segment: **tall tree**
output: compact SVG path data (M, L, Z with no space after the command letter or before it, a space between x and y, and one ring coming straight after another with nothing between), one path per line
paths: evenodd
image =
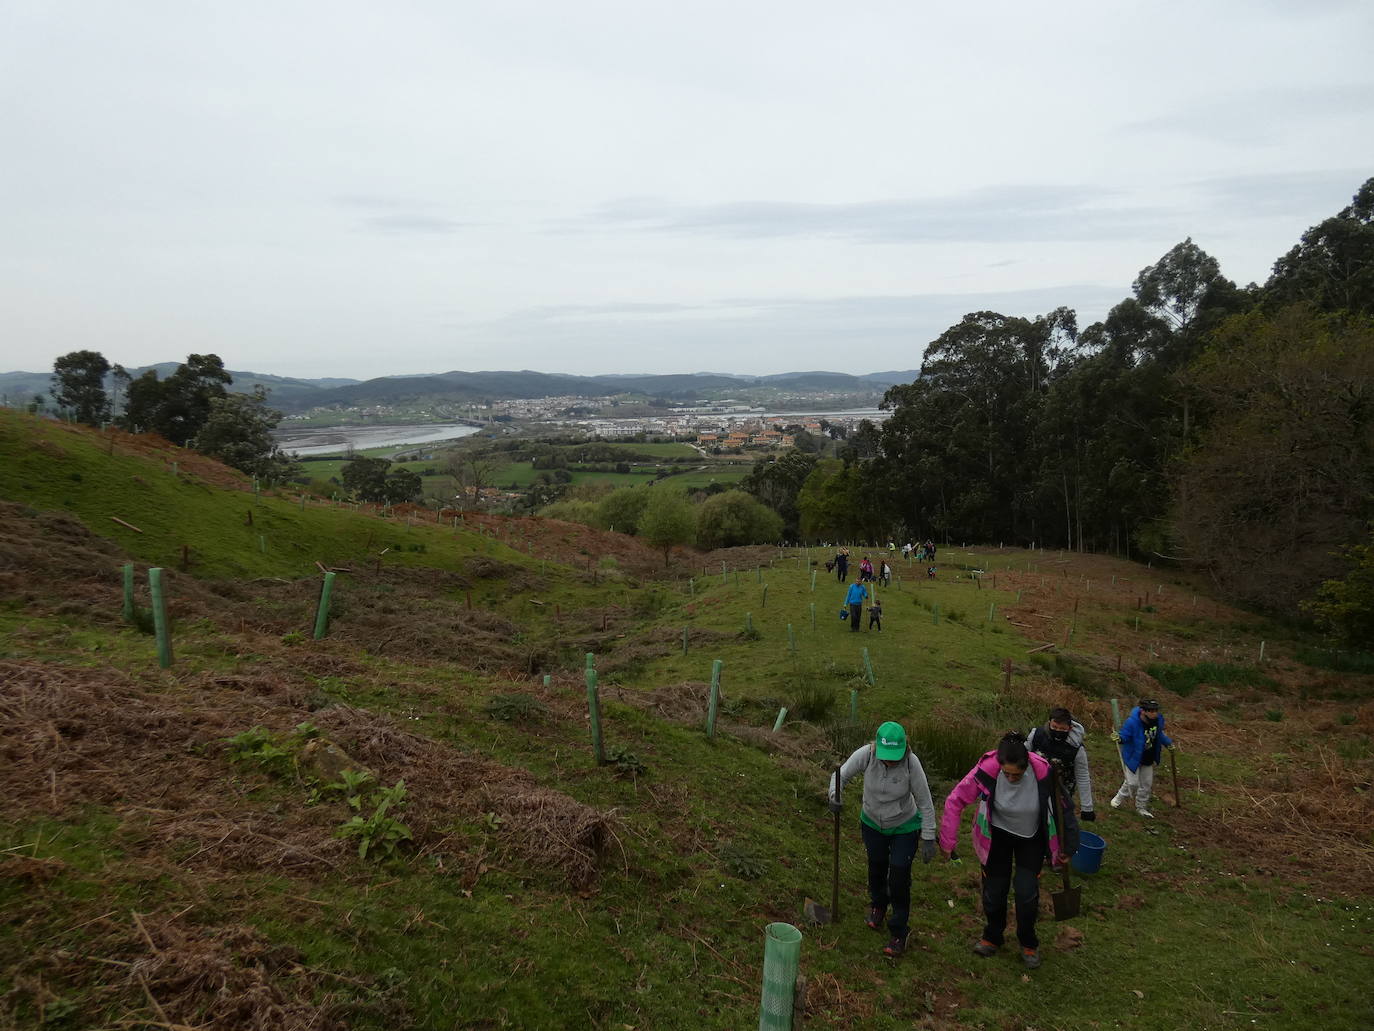
M1343 569L1337 551L1358 541L1374 515L1374 320L1322 315L1302 304L1268 315L1256 311L1227 321L1187 376L1211 411L1208 425L1179 467L1174 524L1187 558L1204 564L1231 595L1270 609L1286 610Z
M129 384L123 421L126 429L157 432L176 445L184 446L197 435L209 417L213 399L227 396L226 388L233 380L217 355L192 355L165 380L159 381L155 370L149 370Z
M54 361L51 393L59 408L70 410L76 421L93 426L100 426L110 418L111 404L104 386L104 378L112 367L100 352L87 350L68 352Z
M679 490L664 486L657 486L650 489L650 499L639 524L639 534L652 546L663 551L665 568L667 568L672 547L689 544L695 539L696 514L688 500Z
M1270 309L1297 301L1308 301L1323 311L1346 311L1368 315L1374 314L1374 178L1369 178L1359 189L1349 205L1334 216L1309 229L1292 249L1275 263L1272 275L1264 287Z
M267 391L258 384L251 395L237 394L212 399L208 417L191 444L198 452L215 458L234 468L268 482L280 482L291 473L295 463L278 447L271 432L281 420L282 413L267 407Z

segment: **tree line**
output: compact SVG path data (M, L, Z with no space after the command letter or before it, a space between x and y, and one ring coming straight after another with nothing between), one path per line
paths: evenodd
M268 483L286 480L298 471L293 461L276 444L271 434L283 416L267 405L267 391L259 385L251 394L230 394L226 388L234 381L217 355L192 354L163 380L153 368L134 378L120 364L112 364L99 351L79 350L58 357L54 362L51 395L60 412L78 422L97 427L113 424L129 432L154 432L176 445L191 448Z
M809 539L937 538L1105 552L1203 569L1231 598L1279 613L1304 610L1351 639L1374 640L1374 572L1370 534L1374 508L1374 185L1371 178L1344 209L1308 230L1275 264L1266 283L1238 287L1190 237L1140 272L1127 296L1100 321L1080 329L1075 311L1065 306L1032 318L982 311L969 313L930 344L915 382L889 388L881 405L892 413L881 425L861 424L831 461L796 453L758 463L741 486L782 515L788 535Z

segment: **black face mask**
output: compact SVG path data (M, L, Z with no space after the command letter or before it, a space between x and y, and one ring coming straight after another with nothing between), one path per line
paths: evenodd
M1063 731L1052 729L1049 730L1049 735L1052 740L1058 742L1066 742L1069 735L1069 731Z

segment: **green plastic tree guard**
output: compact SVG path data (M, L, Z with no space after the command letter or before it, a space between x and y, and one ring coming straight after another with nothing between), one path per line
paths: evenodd
M762 602L761 607L766 608L768 592L768 584L764 584L762 592Z
M933 622L935 625L939 625L939 619L940 611L938 602L935 602L932 610L933 618Z
M789 644L789 650L794 653L797 651L796 642L792 624L788 623L787 626L787 632Z
M781 730L788 712L787 708L785 706L780 708L777 718L773 727L773 732L775 733Z
M134 591L134 567L132 563L123 565L123 600L122 617L125 623L133 623L135 610Z
M751 612L746 612L745 617L745 629L746 633L752 633L753 629L752 618Z
M851 689L850 704L850 717L851 721L857 723L858 717L858 707L859 693L858 689Z
M172 665L173 657L163 591L161 567L153 567L148 572L159 665L165 669Z
M720 681L723 664L722 659L713 660L706 728L708 739L714 740L714 729L719 703Z
M335 572L325 572L314 628L314 639L318 640L323 638L327 632L329 620L330 603L335 576Z
M809 605L810 613L811 628L813 632L816 630L816 615L815 604L814 602Z
M862 653L865 669L865 678L868 684L872 686L876 684L876 680L870 658L868 650L866 647L862 649Z
M817 574L815 570L812 570L811 575L811 581L810 588L813 593L815 591L816 577Z
M794 925L779 922L769 924L765 929L765 946L759 1031L791 1031L793 1024L794 990L799 967L802 934Z
M682 654L686 655L688 653L689 645L689 628L684 626L682 633Z

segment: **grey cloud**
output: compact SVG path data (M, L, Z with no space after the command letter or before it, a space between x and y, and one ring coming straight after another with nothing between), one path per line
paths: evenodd
M1369 174L1369 170L1350 169L1239 175L1196 181L1189 184L1210 211L1241 216L1308 216L1315 210L1331 216L1347 204Z
M1365 82L1306 87L1272 86L1215 97L1199 98L1185 108L1121 124L1116 132L1128 135L1145 134L1177 135L1242 145L1283 141L1287 123L1293 120L1329 119L1348 116L1367 117L1374 108L1374 83Z
M1081 326L1099 319L1127 294L1127 289L1080 284L1029 290L985 293L848 296L808 299L745 296L721 298L706 304L648 306L681 309L680 317L634 318L638 305L573 306L529 308L495 322L448 326L459 344L519 348L522 354L554 356L574 351L587 357L631 353L661 369L685 368L690 356L730 355L734 371L758 373L790 365L786 355L810 354L808 361L824 363L828 354L849 363L855 354L864 354L866 364L901 366L918 361L928 343L971 311L992 310L1011 315L1034 316L1064 305L1077 309Z
M1166 212L1128 204L1114 191L1078 186L1010 186L991 187L948 198L915 198L831 204L769 201L746 201L709 205L686 205L646 198L627 198L602 205L589 216L589 224L657 232L700 234L739 238L826 237L867 243L1073 241L1157 235Z
M451 233L463 227L465 223L442 217L415 213L402 213L398 213L374 216L366 219L365 224L368 228L381 232L393 234L444 234Z

